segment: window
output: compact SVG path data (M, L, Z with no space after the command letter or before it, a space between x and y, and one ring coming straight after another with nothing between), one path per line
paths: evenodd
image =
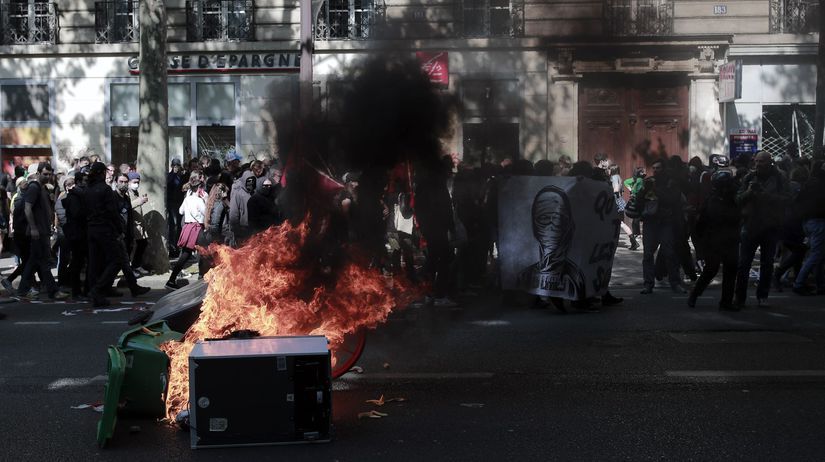
M463 137L464 162L476 166L486 162L499 162L506 158L515 159L519 158L519 122L521 110L521 102L518 79L504 79L502 80L467 80L463 82L461 94L464 112Z
M365 39L373 36L373 27L375 23L375 9L373 0L326 0L322 5L316 21L314 30L315 38L320 40L337 39Z
M622 36L656 36L673 34L673 0L605 0L605 30L609 35Z
M770 0L770 32L775 33L811 33L819 30L819 2L816 0Z
M139 120L139 84L127 84L114 84L111 86L110 101L110 120L121 122L131 122L136 124Z
M2 120L5 121L30 121L49 122L49 89L47 85L37 85L17 84L15 85L2 85Z
M0 85L0 156L3 162L3 171L13 173L14 166L19 165L23 166L42 161L50 161L52 154L51 119L50 114L50 89L48 84L30 83L13 83Z
M236 92L237 79L229 78L183 80L175 77L168 84L169 157L187 160L192 156L205 155L219 156L236 147L238 128L236 102ZM111 159L123 161L134 161L137 154L139 115L139 86L134 79L112 81L109 87L109 122L111 141Z
M464 0L462 4L463 28L464 36L471 37L513 37L523 35L524 5L523 0Z
M245 41L254 40L254 8L252 0L198 0L186 2L187 13L188 41Z
M111 0L95 2L95 15L96 43L102 43L135 42L139 37L139 3L134 0Z
M789 105L762 105L762 149L768 151L772 156L783 155L791 151L796 155L813 155L813 149L815 110L815 105L806 105L793 104Z
M56 4L43 0L3 0L0 4L0 27L3 43L12 44L56 43L57 35L57 23Z
M200 120L227 120L235 118L235 104L234 83L197 83L197 118Z

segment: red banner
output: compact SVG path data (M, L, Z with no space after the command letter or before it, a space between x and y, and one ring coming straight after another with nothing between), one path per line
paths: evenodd
M449 87L449 61L448 52L416 52L416 56L421 64L422 68L429 77L431 82L436 85L442 87Z

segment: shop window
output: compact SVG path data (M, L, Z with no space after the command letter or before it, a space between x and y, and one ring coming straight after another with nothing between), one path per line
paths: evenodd
M523 35L524 13L524 0L463 0L462 4L463 33L467 37L515 37Z
M137 123L139 120L139 84L112 84L110 94L110 120L121 122L130 122Z
M49 90L47 85L30 85L22 84L20 85L2 85L1 90L0 101L2 101L2 120L15 122L28 121L49 122Z
M197 106L196 111L198 120L227 120L235 118L235 97L234 90L235 88L233 83L197 83Z
M219 159L223 161L227 152L234 149L236 144L235 139L235 126L198 126L197 131L198 155L201 156L205 155L210 157Z
M181 127L169 127L169 156L170 160L176 158L187 164L192 157L191 142L191 127L187 126Z
M38 84L10 84L0 86L0 135L0 155L3 161L3 171L12 172L15 166L27 166L42 161L51 161L52 153L50 119L50 95L48 85Z
M463 127L463 163L472 166L479 166L484 163L492 163L497 164L505 159L519 159L519 123L489 122L465 123Z
M168 115L169 119L181 119L188 120L190 117L191 105L190 90L190 86L187 82L186 84L168 84Z
M518 80L468 80L462 83L462 100L466 117L518 117L520 112L520 97L518 89Z
M363 39L370 38L373 34L376 15L374 0L326 0L321 6L314 28L315 38L319 40L338 39Z
M110 102L110 121L138 123L139 119L139 85L130 83L116 83L111 86ZM179 119L188 120L190 116L190 84L168 84L168 119Z
M792 105L762 105L762 149L769 152L773 156L788 154L794 155L811 156L813 152L815 105L790 104Z
M111 148L111 162L117 165L124 163L135 163L137 159L138 143L138 127L112 127Z

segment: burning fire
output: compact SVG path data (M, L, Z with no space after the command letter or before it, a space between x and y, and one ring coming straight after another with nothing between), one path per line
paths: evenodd
M196 342L208 338L219 338L240 330L256 330L263 336L288 335L324 335L329 339L331 351L341 345L345 336L362 328L372 328L384 321L395 306L403 306L414 296L413 291L402 288L397 279L390 284L377 269L369 269L350 261L334 272L335 279L327 283L317 282L315 262L301 262L301 252L310 233L308 219L296 227L286 223L254 236L242 248L236 249L218 245L210 246L209 251L215 257L215 266L204 276L209 286L199 317L185 334L181 342L167 342L160 347L170 357L170 374L166 405L166 417L172 419L189 405L188 356Z

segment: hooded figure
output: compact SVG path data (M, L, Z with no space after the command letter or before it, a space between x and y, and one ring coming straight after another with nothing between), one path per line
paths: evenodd
M230 197L229 224L234 237L235 244L239 244L252 234L249 224L247 204L250 198L255 191L256 183L256 177L252 171L247 170L233 184Z
M518 285L525 290L536 295L558 297L574 300L585 297L585 285L584 276L576 264L567 258L567 253L571 246L575 228L569 201L564 191L556 186L547 186L537 193L532 206L533 234L539 245L540 258L538 262L524 269L518 276Z
M273 181L267 178L262 184L261 188L257 189L250 198L247 204L248 219L250 229L254 232L262 231L281 222L280 213L275 203L277 195L276 190L277 186L273 185Z

